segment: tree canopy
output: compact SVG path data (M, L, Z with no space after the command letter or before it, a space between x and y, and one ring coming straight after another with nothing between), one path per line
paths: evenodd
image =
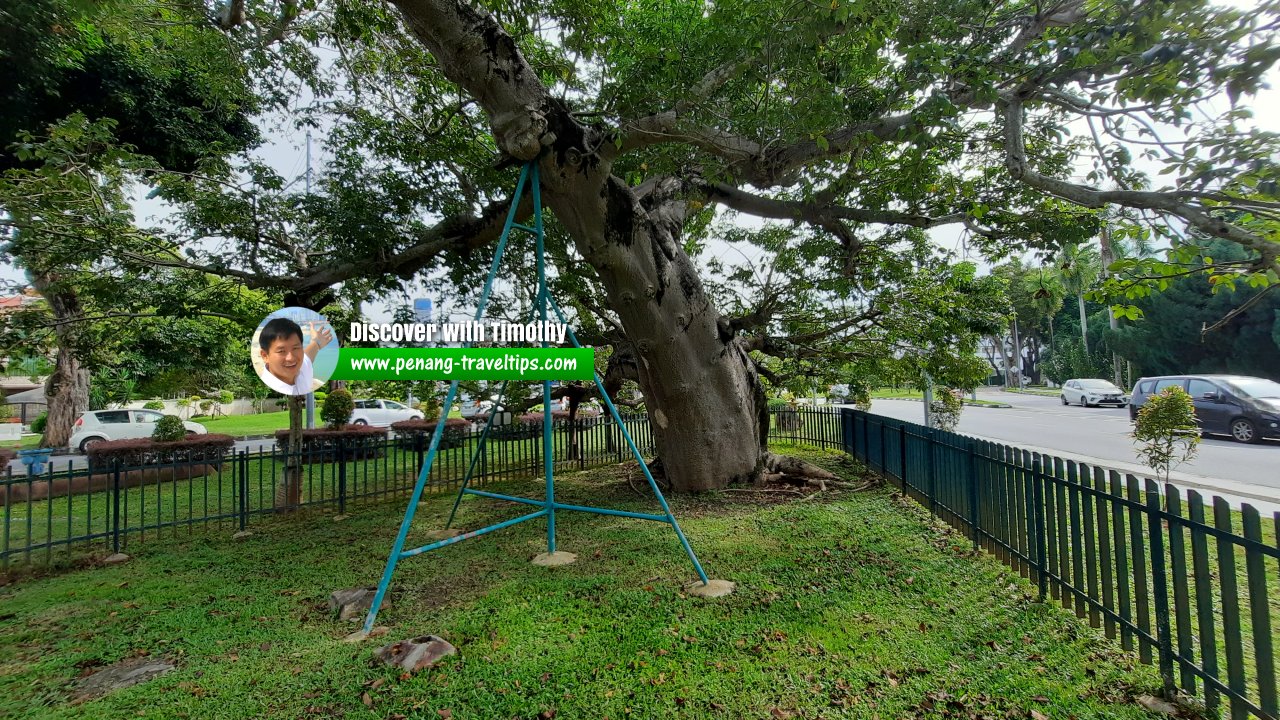
M761 436L761 377L803 377L809 358L911 364L970 378L972 346L1009 312L997 286L949 263L923 233L949 224L967 235L969 247L996 261L1034 248L1050 254L1091 242L1118 207L1135 233L1165 238L1170 255L1118 262L1106 288L1116 297L1139 297L1168 278L1211 237L1240 247L1237 259L1200 263L1197 269L1225 282L1275 283L1278 257L1276 137L1253 127L1245 102L1280 55L1275 39L1280 3L1270 0L1245 13L1196 0L1010 2L914 0L783 4L753 0L634 2L395 0L385 4L338 0L229 0L211 11L184 14L179 24L226 39L201 43L200 66L217 90L250 78L263 110L281 107L303 83L307 102L290 106L296 123L325 127L333 162L308 196L248 155L200 162L196 172L174 172L137 142L131 148L98 136L71 149L119 188L143 180L174 205L178 222L163 228L141 227L119 212L91 256L101 269L124 268L158 282L175 273L222 277L314 308L340 299L350 307L425 277L465 300L473 290L511 198L515 164L539 162L551 220L548 252L559 272L552 289L645 394L662 455L676 457L677 487L700 489L759 473L759 462L740 447ZM11 223L28 232L57 222L102 223L105 212L48 213L63 197L52 192L42 213L12 213ZM516 312L527 295L521 266L499 312ZM752 249L746 264L723 262L723 246ZM35 176L16 175L3 202L13 202Z

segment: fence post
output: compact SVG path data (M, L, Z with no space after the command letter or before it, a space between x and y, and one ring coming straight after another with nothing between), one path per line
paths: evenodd
M929 507L932 518L936 519L937 509L937 496L935 462L934 456L936 452L937 438L936 429L930 428L926 430L928 440L927 447L927 484L929 499Z
M120 553L120 462L119 458L114 458L112 462L113 472L113 478L112 485L113 489L112 534L112 541L113 553Z
M908 435L905 422L899 425L900 449L900 482L903 493L907 493L907 476L908 454L907 445Z
M424 432L414 432L414 447L417 459L417 466L414 474L415 476L422 471L421 470L424 460Z
M1175 695L1174 665L1165 563L1164 534L1161 512L1161 495L1159 486L1149 477L1146 481L1146 504L1151 552L1152 579L1155 608L1159 671L1162 677L1165 696L1172 699ZM1172 522L1169 527L1171 532L1181 532Z
M879 462L879 469L882 474L888 475L886 455L887 454L886 443L887 428L882 417L878 423L879 431L879 443L880 447Z
M239 529L242 533L247 530L248 504L249 481L248 476L248 449L242 449L239 453L237 465L238 471L237 485L239 494Z
M346 462L345 439L340 438L338 442L337 452L338 488L338 493L339 515L345 515L346 485Z
M1028 494L1027 501L1033 505L1029 514L1033 527L1034 557L1037 581L1038 595L1040 602L1045 600L1048 588L1048 577L1046 565L1046 549L1044 499L1044 475L1041 455L1037 453L1033 456L1032 467L1032 493Z
M980 536L980 522L978 493L979 493L976 465L976 456L973 441L967 441L967 466L969 497L969 517L972 534L973 547L975 552L979 550Z

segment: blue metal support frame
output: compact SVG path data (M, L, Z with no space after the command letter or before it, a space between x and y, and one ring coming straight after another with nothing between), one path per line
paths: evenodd
M537 511L483 528L404 551L405 542L439 448L446 422L437 424L403 519L363 627L365 634L371 631L399 560L418 555L517 524L543 517L547 517L547 553L556 552L555 532L556 510L567 510L661 522L671 524L702 582L707 584L708 578L612 401L604 389L601 377L596 372L594 379L602 399L621 431L662 508L663 514L647 514L555 502L550 381L543 381L543 460L545 479L545 499L537 500L471 489L468 485L491 429L498 410L491 412L464 477L446 527L451 526L463 496L470 495L540 507ZM566 327L574 347L582 347L559 306L551 296L547 284L539 169L535 161L523 166L512 202L475 315L476 323L482 319L511 230L517 229L532 233L536 240L536 262L538 277L536 311L542 322L547 322L550 308ZM533 227L515 222L515 215L526 185L530 185L534 208ZM447 418L457 394L458 381L450 383L442 411L441 418ZM507 385L504 381L499 398L504 401ZM549 344L544 340L540 345L545 348Z

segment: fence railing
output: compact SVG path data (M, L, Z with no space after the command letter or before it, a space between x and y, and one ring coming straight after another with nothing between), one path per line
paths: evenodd
M1257 509L1245 503L1237 512L1223 499L1105 468L1040 454L850 409L841 410L844 448L969 538L1035 584L1041 597L1055 600L1137 653L1143 662L1157 665L1168 697L1178 689L1203 701L1212 716L1225 704L1231 718L1278 716L1274 631L1280 624L1280 512L1264 521Z
M12 413L12 417L17 417L23 425L28 425L37 417L42 413L47 412L47 404L43 402L34 402L16 401L6 402L0 399L0 405L7 404L10 408Z
M844 445L842 429L843 417L839 408L818 406L777 409L770 410L770 424L768 438L773 441L800 443L833 449L843 449Z
M23 566L54 564L86 552L121 551L132 544L212 527L230 531L247 530L253 518L293 507L333 506L341 515L366 503L411 492L431 436L408 435L349 446L290 454L282 448L264 446L257 451L244 450L206 461L198 458L137 467L118 463L58 472L49 469L37 476L16 475L6 467L0 477L0 575ZM617 423L607 417L554 422L553 455L556 470L578 469L622 462L633 457ZM495 427L473 472L474 484L543 474L541 423ZM479 441L479 433L446 434L431 471L428 490L456 489L463 478ZM652 456L655 447L646 416L623 416L623 421L642 453ZM285 487L290 466L297 466L297 491Z

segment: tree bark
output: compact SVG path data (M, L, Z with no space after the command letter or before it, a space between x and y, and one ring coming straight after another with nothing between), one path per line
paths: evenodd
M1089 347L1087 327L1087 319L1085 301L1082 293L1077 295L1082 339L1086 357L1089 353Z
M276 509L282 511L291 511L300 506L301 497L303 409L305 405L305 396L290 396L288 400L289 416L289 433L285 449L286 455L286 465L283 482L276 492Z
M687 208L679 183L671 178L653 178L634 188L611 174L609 155L600 149L613 147L607 133L580 125L560 101L548 93L513 41L492 16L458 0L394 0L410 32L434 55L445 75L474 97L487 114L498 149L516 162L538 161L544 202L570 234L580 254L594 268L637 356L636 372L665 471L676 491L694 492L722 488L733 482L753 483L762 471L768 416L763 389L749 355L726 320L715 310L679 240Z
M32 285L44 297L57 324L55 328L56 351L55 368L44 384L48 411L46 428L39 447L59 448L68 446L77 417L88 409L90 377L88 370L83 368L77 353L78 320L83 314L78 298L73 291L57 287L54 277L44 274L35 274Z

